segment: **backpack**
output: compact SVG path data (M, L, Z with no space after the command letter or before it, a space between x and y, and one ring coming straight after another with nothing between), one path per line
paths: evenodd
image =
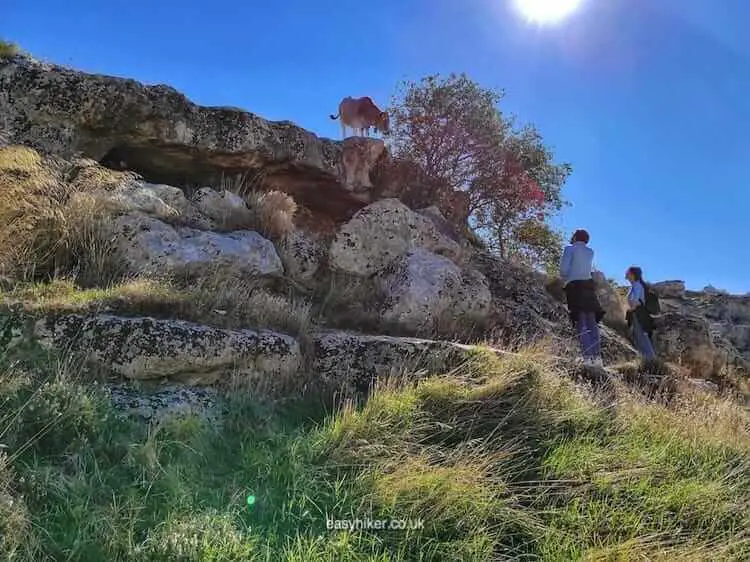
M649 286L645 283L642 284L644 288L645 298L644 307L647 312L651 315L656 315L661 312L659 299L657 294L651 290Z

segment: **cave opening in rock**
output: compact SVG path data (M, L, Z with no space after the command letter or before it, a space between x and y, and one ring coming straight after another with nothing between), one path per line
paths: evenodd
M217 190L225 189L242 194L252 189L265 189L266 169L256 156L244 154L209 154L183 146L144 146L120 144L108 151L99 163L108 168L120 171L130 171L136 173L149 183L170 185L182 189L188 197L199 188L209 186Z
M226 190L242 195L254 190L263 191L278 190L290 194L300 207L338 222L349 218L365 204L342 190L336 179L315 169L296 166L286 162L266 162L254 152L236 153L211 152L183 145L152 145L118 144L106 153L99 161L101 165L114 170L136 172L148 183L163 184L181 188L188 198L200 188L208 186L219 191Z

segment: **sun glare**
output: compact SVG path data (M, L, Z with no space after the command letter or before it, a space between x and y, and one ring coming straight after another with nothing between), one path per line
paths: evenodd
M562 20L574 12L582 4L583 0L514 0L517 8L527 20L541 24L548 24L555 23Z

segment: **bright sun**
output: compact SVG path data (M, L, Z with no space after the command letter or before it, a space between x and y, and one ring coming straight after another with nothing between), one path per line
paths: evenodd
M529 20L541 24L558 22L571 14L582 4L583 0L514 0L519 11Z

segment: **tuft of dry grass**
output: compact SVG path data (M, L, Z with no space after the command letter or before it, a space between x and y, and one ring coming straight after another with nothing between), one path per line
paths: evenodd
M377 288L372 280L340 273L331 273L327 280L319 285L314 300L316 302L315 313L321 320L331 327L349 329L356 328L363 331L377 331L380 327L380 305Z
M254 218L254 222L259 232L272 240L277 240L294 231L294 218L297 211L297 205L293 198L287 194L279 191L260 192L252 191L246 195L245 199Z
M226 191L236 194L244 199L248 208L247 213L243 210L218 221L221 230L235 230L242 229L255 230L271 240L277 241L295 229L295 218L298 208L294 198L288 194L281 191L273 190L269 191L261 189L265 176L266 170L262 169L252 173L235 174L227 176L223 175L212 187L217 192Z
M16 44L0 39L0 60L12 58L20 53L20 49Z
M85 193L101 185L96 181L82 181L74 185L66 181L70 165L53 159L44 159L34 150L20 146L0 147L0 247L0 273L14 278L29 279L55 276L61 272L69 273L76 270L84 284L106 284L115 280L120 272L112 238L107 225L107 211L101 203Z
M188 297L183 305L190 308L190 316L198 320L207 315L214 316L213 322L223 322L215 317L224 318L223 323L232 328L262 328L275 329L296 336L304 335L310 332L312 326L311 305L303 299L274 294L267 289L256 279L248 279L218 272L201 279L187 289Z

